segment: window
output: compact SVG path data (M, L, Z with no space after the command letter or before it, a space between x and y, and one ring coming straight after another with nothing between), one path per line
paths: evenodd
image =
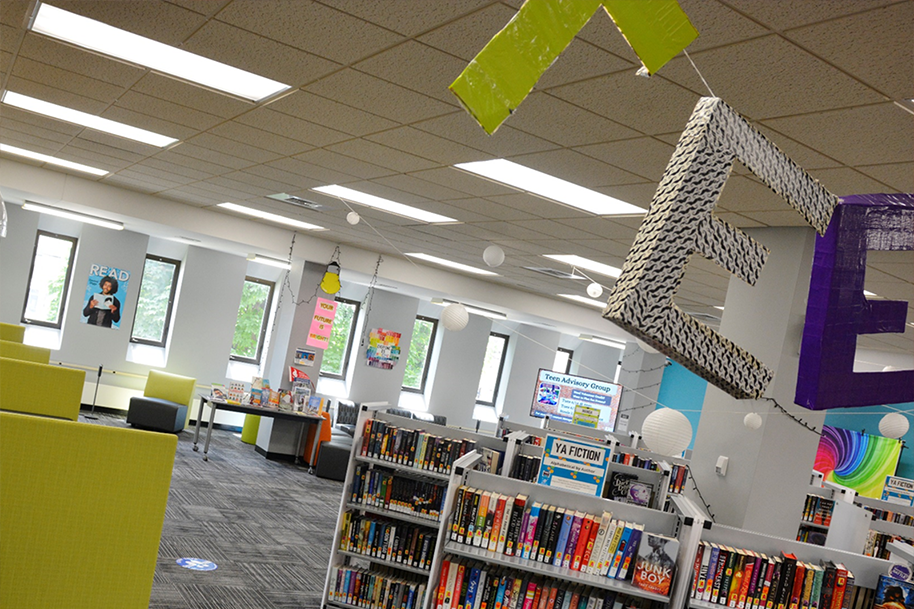
M552 369L553 372L568 374L571 366L573 355L573 351L569 349L559 347L556 352Z
M33 254L24 309L21 322L42 326L60 329L70 282L70 272L73 267L77 242L76 238L47 232L39 230Z
M437 320L430 318L419 316L415 320L404 376L403 387L405 391L424 393L430 359L430 354L436 335Z
M494 406L500 382L507 349L508 336L492 332L489 336L477 393L476 403Z
M245 362L256 364L260 363L275 283L250 277L246 277L243 288L241 301L237 318L230 359Z
M360 305L360 302L337 297L337 308L328 347L324 352L320 371L321 375L342 379L345 379Z
M147 254L142 277L136 313L130 340L131 342L164 347L168 334L176 291L180 261Z

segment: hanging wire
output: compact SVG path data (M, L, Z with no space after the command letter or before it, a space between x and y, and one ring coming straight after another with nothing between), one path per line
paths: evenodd
M392 248L404 258L417 268L421 267L398 248L359 213L360 222L365 224L388 244ZM350 212L358 213L347 201L338 195L328 195L333 196L339 200Z
M275 312L271 331L271 335L276 329L282 309L285 292L287 291L291 297L293 306L297 307L304 304L310 304L317 295L322 279L316 283L314 293L306 300L297 300L290 279L291 270L287 269L284 274ZM293 258L293 252L296 239L297 233L293 232L287 260L291 265ZM340 248L338 244L332 253L330 262L340 263Z
M686 468L688 472L690 480L691 480L693 487L701 501L704 505L708 513L711 518L712 523L716 523L715 515L712 511L711 505L705 500L698 486L694 476L691 469L690 464L686 464Z
M712 90L710 86L688 53L684 48L683 52L687 58L705 86L712 97L716 97Z
M672 364L668 361L663 364L663 365L652 368L647 369L631 370L623 368L620 368L621 372L630 373L645 373L652 372L664 369Z
M369 323L374 292L378 277L380 266L384 259L379 254L374 272L369 284L368 291L362 306L366 310L364 325L360 342L360 347L365 345L366 340L370 331L370 323Z
M805 428L819 436L822 436L822 432L806 423L806 422L792 414L779 404L776 399L768 397L759 398L770 402L779 410L784 414Z

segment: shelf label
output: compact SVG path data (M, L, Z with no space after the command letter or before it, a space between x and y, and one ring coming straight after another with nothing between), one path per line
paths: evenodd
M551 435L547 435L537 483L546 486L597 496L602 496L608 466L611 461L612 451L611 447Z

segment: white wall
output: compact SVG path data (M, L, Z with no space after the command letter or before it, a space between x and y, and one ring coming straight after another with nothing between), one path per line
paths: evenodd
M473 410L489 334L492 328L491 319L471 314L467 326L462 330L454 332L438 327L442 335L438 355L437 367L429 373L428 383L432 385L428 407L428 411L433 414L446 416L449 425L474 428Z
M23 211L20 206L7 203L8 226L7 237L0 239L0 284L2 288L0 298L0 320L7 323L20 324L26 292L31 258L35 244L35 236L38 226L39 214Z
M533 400L538 371L542 368L551 369L554 361L555 353L559 343L560 332L532 326L520 326L509 333L509 349L502 378L501 390L502 402L501 414L509 416L510 420L523 424L538 425L540 421L530 416L530 410ZM494 331L503 332L500 327Z

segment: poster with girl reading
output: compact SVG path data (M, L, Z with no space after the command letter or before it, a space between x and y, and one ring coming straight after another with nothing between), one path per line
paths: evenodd
M119 329L121 320L123 314L122 305L125 299L130 276L129 271L106 266L93 264L90 269L81 320L85 324L110 328Z

